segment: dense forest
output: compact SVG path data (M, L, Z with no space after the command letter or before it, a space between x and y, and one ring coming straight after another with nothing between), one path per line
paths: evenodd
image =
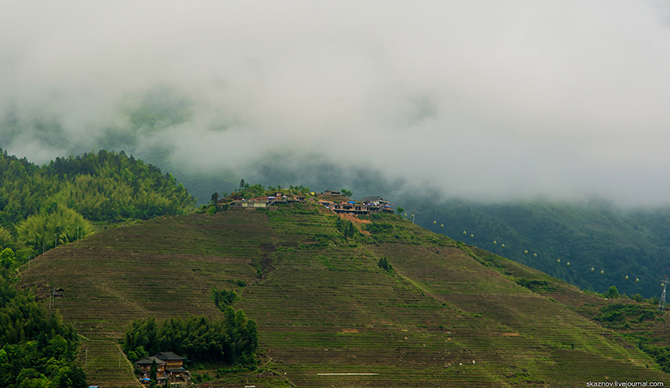
M439 202L408 200L403 202L409 213L416 209L415 222L432 231L445 234L451 237L533 267L585 289L603 293L614 284L620 292L632 296L638 293L647 298L660 296L662 290L660 286L661 280L669 270L667 259L670 255L670 213L669 209L643 210L623 210L603 201L594 201L582 203L528 202L486 204L457 200Z
M249 367L256 365L256 351L258 344L258 336L256 322L248 319L242 310L235 310L229 305L224 311L224 317L216 319L210 319L203 317L190 316L184 319L178 318L172 318L159 324L152 318L134 321L131 327L126 330L123 347L129 360L133 362L156 353L171 351L186 357L188 361L212 361L225 362L230 365Z
M45 305L37 302L35 296L28 291L16 289L10 280L8 269L3 266L0 270L0 330L0 387L63 388L86 388L85 373L74 364L78 343L77 335L71 327L63 323L62 316L53 310L48 310Z
M168 173L164 174L158 168L127 155L123 152L117 153L102 150L98 152L64 158L58 158L46 165L40 167L23 159L19 159L0 150L0 247L13 249L18 259L24 259L60 244L75 240L94 231L93 222L146 219L162 215L182 214L191 210L195 201L181 184L177 183L174 177Z

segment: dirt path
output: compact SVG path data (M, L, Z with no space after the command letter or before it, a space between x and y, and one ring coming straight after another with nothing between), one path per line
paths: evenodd
M371 222L370 220L366 220L360 219L357 217L353 215L344 213L338 213L339 217L346 220L351 221L361 233L367 236L368 236L372 235L368 231L364 230L362 224L370 224Z

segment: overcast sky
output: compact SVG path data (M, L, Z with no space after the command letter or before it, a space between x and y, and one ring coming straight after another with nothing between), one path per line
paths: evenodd
M566 199L602 196L627 205L670 204L670 8L661 1L365 1L214 1L210 2L126 1L0 1L0 148L40 164L56 156L95 150L117 138L133 138L132 152L159 148L176 164L199 170L246 169L269 154L279 153L299 159L313 157L343 165L378 169L391 179L402 177L412 184L428 182L449 194L474 199L532 198L538 196ZM139 105L169 115L176 109L181 115L152 128L132 126Z

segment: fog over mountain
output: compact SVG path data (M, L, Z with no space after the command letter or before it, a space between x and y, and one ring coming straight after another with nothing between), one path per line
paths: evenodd
M346 184L365 192L371 178L392 190L428 186L446 195L478 200L545 198L572 200L600 196L626 206L668 205L670 133L670 10L663 1L604 1L420 2L209 2L97 2L75 1L43 2L4 2L0 16L0 147L12 154L42 163L55 157L106 148L129 152L171 171L182 181L209 176L224 182L264 180L269 184L332 184L335 190Z

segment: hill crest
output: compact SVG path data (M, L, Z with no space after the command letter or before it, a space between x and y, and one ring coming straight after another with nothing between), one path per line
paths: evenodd
M232 209L213 214L161 217L123 228L104 231L83 240L57 248L33 260L30 268L22 270L21 285L45 290L56 285L65 289L66 297L56 303L67 321L88 339L90 381L115 387L132 384L129 364L119 370L117 340L132 319L154 316L159 320L182 314L221 315L209 296L212 288L237 290L241 298L233 304L257 322L264 365L257 372L222 374L221 385L251 380L257 386L420 386L446 384L465 386L573 386L606 379L659 381L667 378L647 356L614 333L576 313L567 303L581 298L582 305L602 303L602 299L585 295L575 288L532 269L428 231L392 215L372 215L353 232L330 209L310 202L263 209ZM518 279L541 282L550 278L553 289L545 296L519 284ZM379 267L382 258L392 266L392 271Z

